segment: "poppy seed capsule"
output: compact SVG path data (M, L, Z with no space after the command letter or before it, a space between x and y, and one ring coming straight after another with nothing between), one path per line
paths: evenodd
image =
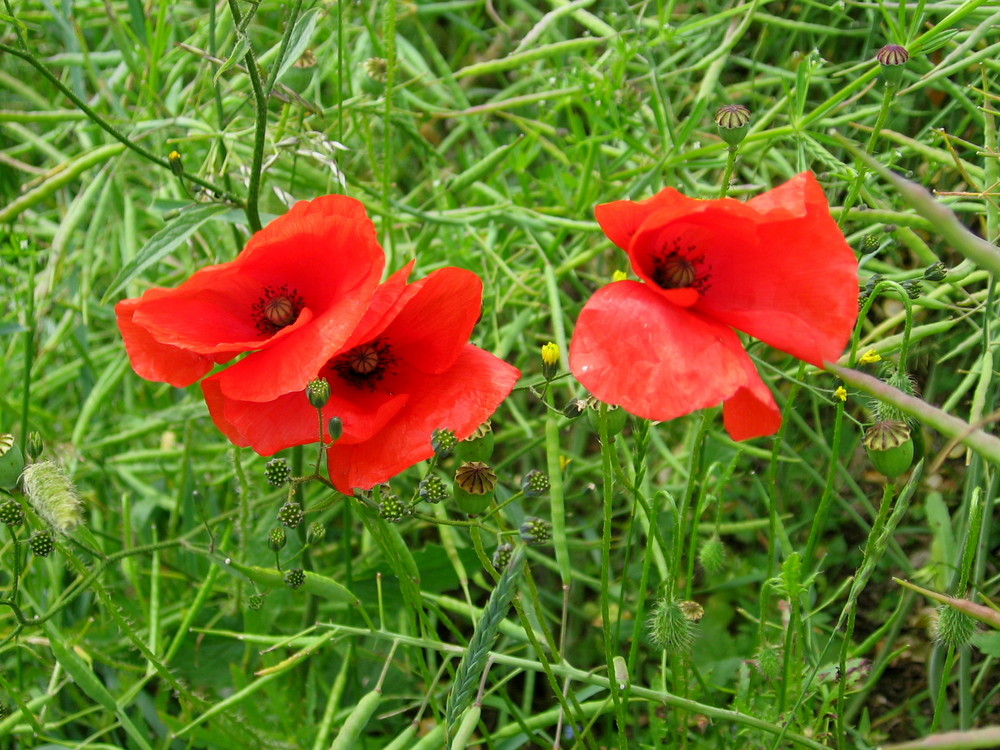
M909 426L905 422L894 420L882 420L871 427L865 432L864 443L868 456L875 468L889 479L894 479L908 470L913 460L914 449Z
M476 515L486 509L492 501L497 481L497 475L487 464L477 461L464 463L456 472L455 477L456 484L453 495L456 503L461 511L469 515Z
M887 86L896 86L901 82L905 65L909 57L908 51L900 45L890 44L880 49L875 58L880 62L882 78Z
M492 430L491 423L488 419L472 435L458 443L455 449L456 458L463 463L476 461L480 462L488 460L492 455L494 447L495 438Z
M751 118L751 111L743 105L737 104L729 104L721 107L716 111L714 119L722 137L730 147L734 147L742 141L746 134L747 126Z
M25 466L24 458L12 434L0 434L0 489L10 489L15 486Z

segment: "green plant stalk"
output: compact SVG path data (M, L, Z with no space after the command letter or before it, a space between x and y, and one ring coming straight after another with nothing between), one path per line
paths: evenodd
M612 464L614 448L608 430L608 404L601 402L598 415L599 438L601 443L603 516L602 533L601 580L601 592L600 596L603 638L606 664L608 672L612 675L614 652L609 602L614 483ZM627 750L627 732L628 724L620 691L615 681L610 679L609 684L614 703L620 750Z
M898 86L886 84L883 89L883 96L881 106L875 124L870 133L865 152L870 155L874 153L875 144L885 124L897 91ZM868 171L865 163L856 160L856 176L843 203L840 223L841 227L848 212L857 200L863 183Z
M384 95L383 156L381 183L383 205L388 214L390 205L390 191L393 164L393 129L392 125L393 95L397 73L396 40L397 0L388 0L381 4L383 15L383 38L387 63ZM388 220L384 224L384 238L383 245L386 251L386 267L390 268L394 267L393 258L396 250L393 233L394 221Z
M565 502L563 487L563 475L560 458L559 421L561 417L554 407L552 389L548 388L546 395L546 402L550 408L546 410L545 423L545 438L546 464L549 480L549 494L553 544L557 565L564 590L569 591L572 581L572 571L567 538Z
M245 62L255 101L255 134L247 197L244 208L251 231L255 233L262 229L258 205L262 173L263 155L267 123L267 109L268 99L263 90L258 67L252 47L248 43ZM238 26L242 25L243 19L237 0L229 0L229 7Z
M0 52L5 52L23 60L33 67L50 83L69 99L92 121L129 149L151 162L167 170L173 171L169 161L154 154L130 139L115 128L78 97L29 52L23 52L0 42ZM245 202L237 196L195 175L183 171L182 177L211 191L237 207L245 207Z
M862 306L851 340L850 356L847 365L853 368L856 364L862 323L866 320L871 307L878 296L885 290L891 290L896 292L904 307L904 328L900 345L900 352L898 360L898 369L900 373L906 373L907 358L911 331L913 327L913 318L912 301L904 288L896 282L888 280L882 280L876 284Z
M729 187L735 168L738 150L738 146L733 145L728 147L727 152L727 159L722 184L720 190L720 198L727 197Z
M299 17L303 0L296 0L296 3L287 22L285 30L282 37L276 59L273 62L271 70L264 88L264 92L269 96L276 82L278 73L282 66L285 56L290 38Z
M1000 440L982 430L944 412L913 396L907 394L874 377L858 371L827 362L825 368L848 384L895 407L904 413L933 428L942 434L962 443L993 464L1000 466Z

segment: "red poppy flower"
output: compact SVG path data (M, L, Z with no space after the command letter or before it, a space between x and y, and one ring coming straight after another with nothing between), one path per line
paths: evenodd
M781 424L780 411L733 329L737 329L818 367L840 355L852 332L857 313L857 260L831 216L825 196L812 173L805 173L744 203L731 199L693 200L669 188L641 202L619 201L597 206L596 217L607 236L628 253L635 273L646 283L619 281L602 288L584 305L570 347L570 367L576 378L598 398L649 419L667 420L723 402L724 426L737 441L775 433Z
M366 311L384 267L384 255L362 203L344 196L327 196L299 203L255 235L235 260L199 270L176 289L152 288L137 299L127 299L115 305L119 324L134 371L145 378L182 387L192 384L216 365L247 351L261 350L255 358L242 361L227 370L227 390L233 397L265 399L279 395L276 383L308 381L323 362L323 348L346 340Z
M337 489L350 494L355 488L368 489L433 454L430 435L438 428L454 430L460 439L468 436L495 411L519 378L518 370L467 341L481 312L482 281L474 273L456 268L443 268L412 284L406 283L412 264L396 273L376 291L370 308L348 340L323 348L323 362L305 379L283 381L283 394L272 400L244 400L231 397L224 386L230 370L209 377L201 384L215 424L235 443L268 455L287 447L314 442L318 439L318 417L303 391L309 378L325 377L331 386L331 398L323 410L324 421L339 416L344 434L327 451L330 477ZM251 354L244 363L260 355Z

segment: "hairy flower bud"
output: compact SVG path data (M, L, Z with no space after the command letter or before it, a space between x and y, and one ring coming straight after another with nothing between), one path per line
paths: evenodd
M946 604L942 604L937 609L932 624L932 634L935 641L948 647L959 648L966 645L977 630L977 622L968 615Z
M690 651L694 637L694 622L686 616L679 603L672 599L663 598L657 601L653 608L648 621L649 637L653 645L666 652L685 655Z
M81 523L83 519L81 503L76 490L72 483L59 466L52 461L44 461L27 466L22 475L22 483L25 494L36 514L58 532L67 533Z

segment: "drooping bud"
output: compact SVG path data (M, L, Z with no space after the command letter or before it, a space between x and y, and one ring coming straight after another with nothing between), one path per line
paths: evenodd
M67 533L83 521L82 506L73 484L58 465L48 460L28 465L22 475L22 484L25 494L36 514L48 523L52 528L61 533Z
M455 449L456 459L462 462L487 461L492 456L495 440L495 436L492 430L491 420L487 420L481 424L473 434L458 443Z
M913 460L913 443L909 426L905 422L893 420L882 420L865 431L864 444L870 460L875 468L889 479L893 479L907 471Z
M540 495L549 490L550 484L548 476L538 470L534 469L524 475L521 484L522 492L528 497L535 497Z
M311 381L307 384L306 391L310 404L317 409L322 409L329 401L331 394L331 390L330 385L326 378L319 378Z
M420 497L430 503L438 503L447 499L449 495L448 487L440 477L434 474L429 474L418 483L418 492Z
M530 546L539 546L545 544L551 539L552 529L551 523L542 519L534 517L529 517L520 525L519 530L520 537L524 543Z
M901 282L901 286L911 300L918 299L922 294L922 289L920 280L916 279L911 279Z
M443 459L452 455L458 442L456 435L453 430L438 429L433 432L431 439L431 444L434 451L438 458Z
M331 442L337 442L343 434L343 420L339 417L332 417L328 422L327 429Z
M923 278L929 281L938 282L945 280L948 275L948 268L943 262L937 261L926 268L923 273Z
M284 526L290 528L296 528L300 525L304 518L304 512L301 504L296 501L292 500L284 503L279 510L277 514L278 521Z
M499 544L494 552L492 559L492 564L498 571L502 571L506 567L513 555L514 546L509 543Z
M287 540L287 535L284 526L279 526L272 528L268 535L267 543L272 552L278 553L286 546Z
M560 355L560 349L558 345L552 342L548 342L541 347L542 370L543 376L547 380L551 380L557 373Z
M281 487L288 483L291 475L291 471L285 458L274 458L266 463L264 467L264 474L269 484L275 487Z
M720 572L725 565L726 559L726 549L724 544L718 534L714 534L701 544L698 554L698 559L702 567L707 573L712 574Z
M743 105L737 104L730 104L720 107L715 114L715 121L721 136L731 148L737 146L745 137L751 117L751 111Z
M24 457L12 434L0 434L0 489L12 489L16 484L25 466Z
M889 44L882 47L877 53L876 58L880 64L882 77L887 86L896 86L901 82L904 68L909 58L909 54L905 47L895 44Z

